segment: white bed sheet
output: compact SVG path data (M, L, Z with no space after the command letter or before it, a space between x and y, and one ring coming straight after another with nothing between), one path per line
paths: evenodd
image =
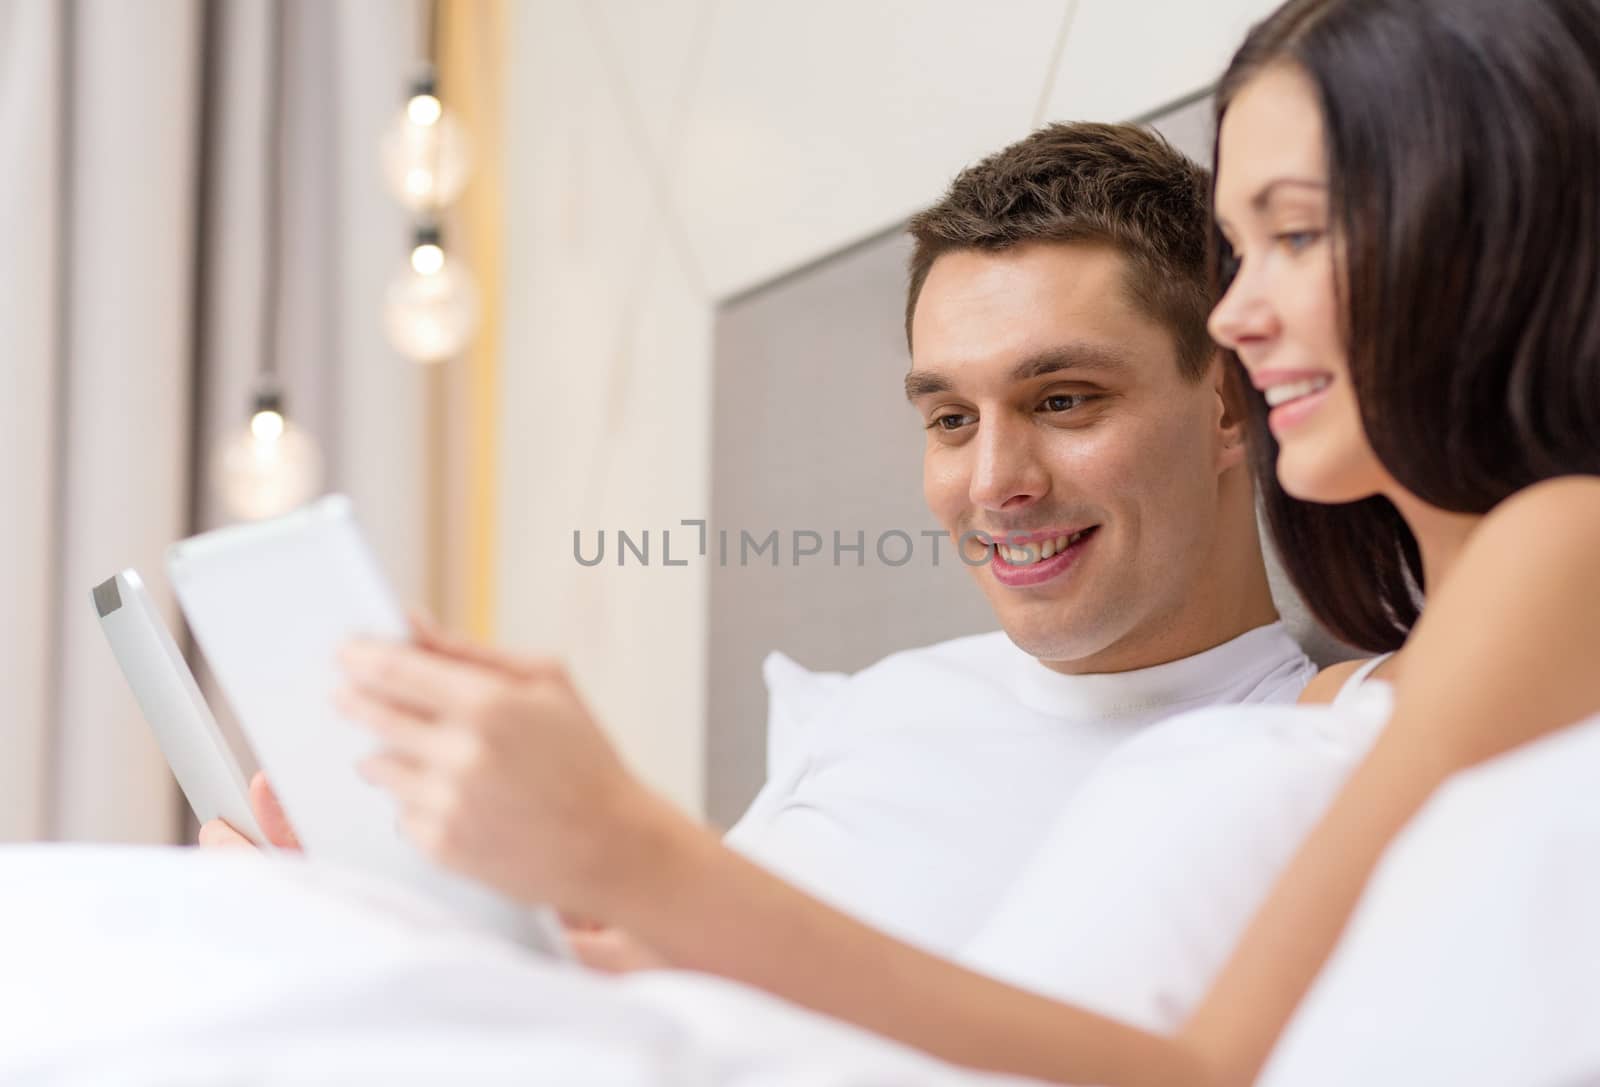
M0 850L0 904L0 1083L236 1084L435 1083L736 1087L973 1086L1020 1082L966 1072L736 985L699 975L666 972L616 979L551 962L450 924L431 907L346 873L293 860L171 849L39 846Z
M429 905L345 873L293 860L179 849L26 846L0 849L0 1084L157 1084L505 1083L637 1087L974 1087L1024 1082L960 1070L731 983L679 972L612 979L554 963L453 925ZM1600 1080L1600 717L1455 779L1420 815L1388 854L1332 960L1295 1020L1262 1080L1276 1087L1362 1084L1555 1087Z

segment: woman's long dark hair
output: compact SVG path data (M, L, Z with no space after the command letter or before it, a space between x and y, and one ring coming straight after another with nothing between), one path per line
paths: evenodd
M1239 88L1263 68L1285 61L1305 72L1319 93L1325 133L1333 221L1345 244L1342 273L1350 376L1369 442L1391 476L1423 501L1449 511L1483 513L1514 492L1548 477L1600 473L1600 0L1291 0L1253 29L1218 87L1218 125ZM1371 651L1397 649L1417 619L1423 572L1416 542L1393 506L1381 497L1336 507L1291 499L1276 481L1276 453L1261 395L1250 389L1255 473L1267 519L1287 570L1313 613L1340 638ZM1213 230L1211 263L1218 290L1224 287L1223 243Z

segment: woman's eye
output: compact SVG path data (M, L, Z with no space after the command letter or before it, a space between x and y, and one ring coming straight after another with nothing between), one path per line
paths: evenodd
M1220 267L1220 289L1225 293L1236 277L1241 267L1241 259L1231 246L1226 246L1221 254Z
M1310 230L1306 231L1288 231L1277 234L1276 239L1287 247L1292 252L1300 252L1312 245L1323 235L1320 231Z

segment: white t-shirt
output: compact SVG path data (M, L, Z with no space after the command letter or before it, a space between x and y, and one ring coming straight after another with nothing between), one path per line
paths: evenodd
M1381 730L1393 707L1387 683L1367 683L1332 706L1217 706L1173 718L1147 729L1103 760L1058 816L1033 859L959 958L968 966L1011 983L1160 1033L1176 1032L1201 1000L1281 873Z
M1002 633L972 636L895 654L840 683L785 744L783 760L746 814L727 836L729 844L816 896L912 943L949 956L964 947L1023 870L1076 788L1115 746L1154 723L1195 708L1228 703L1292 702L1316 670L1279 622L1189 658L1126 673L1073 676L1057 673L1021 651Z

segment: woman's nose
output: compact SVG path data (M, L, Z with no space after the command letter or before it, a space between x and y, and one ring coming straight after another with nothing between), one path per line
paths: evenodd
M1208 330L1215 341L1224 348L1237 351L1241 344L1270 337L1275 332L1276 322L1273 310L1258 284L1258 277L1252 274L1248 268L1242 266L1213 310L1208 321Z

